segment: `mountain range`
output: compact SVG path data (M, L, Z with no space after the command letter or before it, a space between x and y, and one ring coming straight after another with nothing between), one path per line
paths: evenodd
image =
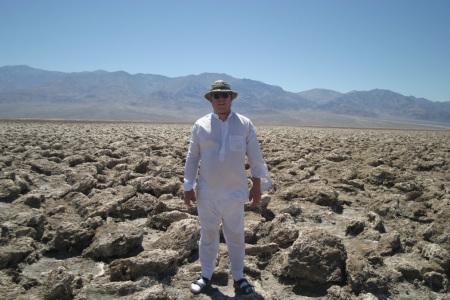
M233 102L233 110L248 116L256 123L263 124L292 125L415 128L432 127L450 129L450 102L435 102L422 98L407 96L388 90L376 89L369 91L353 91L345 94L326 89L316 89L295 93L285 91L280 87L249 79L234 78L226 74L206 73L172 78L160 75L144 74L130 74L123 71L113 72L101 71L69 73L42 70L24 66L0 66L0 119L54 119L175 122L189 123L211 111L211 106L202 96L208 91L213 81L220 79L226 80L239 95Z

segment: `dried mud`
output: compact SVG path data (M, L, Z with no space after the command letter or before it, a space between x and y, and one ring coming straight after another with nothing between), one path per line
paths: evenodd
M450 252L450 131L442 131L256 126L264 157L273 180L273 187L266 192L259 208L246 207L246 276L255 287L256 295L241 296L233 289L225 243L222 241L211 288L206 294L192 295L187 288L200 271L197 250L199 227L195 209L188 209L182 200L182 180L191 124L164 124L112 122L0 121L0 299L357 299L449 299Z

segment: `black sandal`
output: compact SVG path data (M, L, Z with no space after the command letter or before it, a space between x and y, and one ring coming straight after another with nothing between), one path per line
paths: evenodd
M210 280L204 277L199 277L199 278L193 281L190 287L190 291L194 294L198 294L204 291L210 284Z
M234 287L242 294L246 295L250 294L254 292L253 286L249 284L247 280L244 278L237 281L234 281Z

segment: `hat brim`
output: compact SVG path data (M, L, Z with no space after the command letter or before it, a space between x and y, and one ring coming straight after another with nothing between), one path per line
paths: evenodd
M209 98L211 93L218 92L227 92L231 93L232 97L231 101L232 100L234 100L238 95L238 93L231 90L212 90L204 94L204 98L209 101L210 100Z

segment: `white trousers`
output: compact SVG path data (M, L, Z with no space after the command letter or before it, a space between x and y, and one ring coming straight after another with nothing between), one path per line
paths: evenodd
M235 281L244 278L243 274L245 253L244 215L244 203L239 200L228 200L209 200L197 201L198 214L201 228L201 233L199 249L199 255L201 266L201 275L207 279L211 279L216 263L216 258L219 250L220 236L219 227L221 222L230 260L231 268L231 272Z

